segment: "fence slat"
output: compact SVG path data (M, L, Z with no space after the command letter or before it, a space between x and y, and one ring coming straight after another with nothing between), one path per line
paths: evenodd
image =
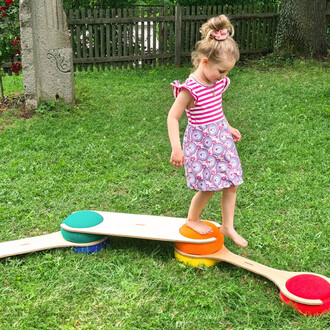
M145 46L144 39L145 41L144 30L144 25L145 25L143 21L139 24L141 24L141 59L145 54ZM144 8L142 8L141 11L141 17L144 17L145 15ZM145 65L145 61L142 58L141 62L141 65L143 69Z
M158 40L159 40L157 54L163 54L163 22L157 22ZM163 7L159 7L159 17L163 17L164 15L164 9ZM160 58L159 57L158 64L160 66L164 65L163 60Z
M86 37L87 35L86 24L82 24L81 26L82 34L80 38L82 39L82 53L83 58L86 58L87 56L87 44ZM86 12L84 8L81 12L81 19L83 22L85 18L86 20ZM84 65L82 68L82 64L80 67L80 70L82 70L83 67L85 71L87 71L87 65Z
M164 49L163 54L167 54L168 52L168 25L166 21L164 24ZM164 17L168 16L169 11L168 7L165 7L164 12ZM163 62L165 65L170 63L164 59Z
M111 43L110 38L110 24L106 24L105 30L106 36L105 34L106 46L106 57L110 57L110 47ZM110 18L110 10L111 9L107 8L105 14L106 18ZM110 63L107 63L107 67L109 71L110 68Z
M100 57L105 57L105 39L104 24L102 24L101 23L99 32L100 34L100 40L99 38L100 46ZM104 14L104 12L102 8L99 11L99 17L102 18L103 18ZM104 63L102 63L101 66L104 71L105 68Z
M154 19L153 26L153 46L152 51L155 55L156 54L158 53L157 46L156 38L157 34L157 7L154 7L153 10L153 15ZM156 64L157 62L155 58L152 62L153 67L156 67Z
M175 15L175 37L176 35L175 42L175 64L176 66L180 66L181 60L182 37L182 11L183 11L181 6L177 6L176 8Z
M138 55L139 49L138 45L140 44L139 31L139 24L137 21L135 24L135 38L134 51L134 55ZM134 15L135 17L139 17L139 9L137 6L135 9ZM139 63L138 61L134 61L135 68L136 66L137 68Z
M172 55L174 53L173 48L174 50L174 40L173 36L174 32L174 22L170 22L169 40L169 51ZM173 16L174 14L174 8L172 7L170 7L170 16ZM173 64L175 61L175 54L174 56L170 58L170 64Z
M111 38L112 45L111 49L112 51L110 57L112 56L113 57L117 55L116 50L116 43L117 45L116 38L116 31L117 29L115 24L113 22L111 25L111 34L112 40ZM116 17L116 11L117 10L113 9L111 11L111 17ZM116 64L113 64L113 68L115 69L116 68Z
M128 38L129 42L128 47L128 53L130 57L133 55L133 41L134 37L133 32L133 23L130 23L128 29ZM133 10L131 7L128 12L128 16L131 17L133 17ZM129 61L129 67L132 68L133 66L133 61Z
M79 24L76 28L76 53L78 58L81 58L81 45L80 38L81 32L80 33L80 28ZM79 18L79 10L76 10L75 13L76 18Z

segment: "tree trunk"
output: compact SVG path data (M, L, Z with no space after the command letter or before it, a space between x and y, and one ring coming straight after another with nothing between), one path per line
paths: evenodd
M280 52L285 51L300 55L311 57L320 58L327 55L326 24L326 0L282 0L276 38L275 51L279 53Z

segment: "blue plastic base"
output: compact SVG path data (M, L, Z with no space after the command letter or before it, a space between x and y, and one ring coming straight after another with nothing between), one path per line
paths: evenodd
M97 253L98 252L102 249L106 247L110 240L110 237L103 242L95 245L83 247L73 247L73 251L76 253L87 254Z

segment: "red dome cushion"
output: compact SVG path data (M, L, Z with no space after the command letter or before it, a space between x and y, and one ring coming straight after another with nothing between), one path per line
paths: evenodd
M288 280L286 284L288 291L302 298L309 299L319 299L323 301L322 305L307 305L294 302L283 295L283 293L280 294L283 301L288 304L291 305L302 314L310 315L319 315L330 311L330 283L322 277L316 275L310 274L302 274L293 277Z

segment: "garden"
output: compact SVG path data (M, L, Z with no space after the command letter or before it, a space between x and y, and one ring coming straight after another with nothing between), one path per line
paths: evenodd
M183 81L190 71L190 66L95 72L76 72L75 77L77 104L70 106L53 102L43 103L30 119L19 118L19 108L2 111L0 119L0 178L1 242L58 231L63 220L74 211L94 210L179 217L185 217L193 192L187 190L183 171L169 165L170 147L165 119L173 100L170 82L176 79ZM327 329L330 316L310 317L302 316L280 302L278 290L274 284L264 278L223 262L212 268L186 266L173 259L173 243L112 237L107 248L94 255L75 254L69 249L51 250L3 259L0 264L1 298L2 311L0 319L1 328L103 328L283 328ZM238 65L230 74L232 85L224 95L224 109L228 120L242 132L242 141L236 144L242 163L245 183L239 189L235 218L237 230L250 241L247 248L240 248L228 239L224 242L231 251L271 267L292 271L308 271L329 276L329 161L328 157L329 121L327 78L328 64L300 59L278 66L267 59ZM203 218L220 222L220 194L212 199L202 214ZM6 94L19 94L23 91L21 75L5 78ZM186 125L183 118L181 130Z
M2 75L3 96L0 105L0 209L1 222L0 243L58 232L63 220L75 211L90 210L185 218L194 192L187 189L184 171L170 165L171 146L167 128L167 117L174 100L170 83L175 80L184 81L191 72L191 64L103 70L74 71L76 101L72 104L59 101L41 101L36 110L26 108L20 60L20 41L16 25L0 38L7 48L0 55L1 61L10 58L12 75ZM96 254L76 254L71 248L52 249L0 259L0 328L5 329L19 328L24 329L110 329L328 329L330 322L329 313L308 318L281 302L278 288L266 278L224 262L213 267L185 265L174 258L174 243L119 237L111 237L107 246ZM242 140L236 144L242 165L244 182L238 190L235 214L235 228L250 243L243 249L226 237L225 244L230 251L254 261L281 270L310 272L329 276L329 195L329 99L328 78L329 64L324 58L319 61L296 56L289 52L243 57L230 72L231 86L223 95L223 108L228 121L242 133ZM203 211L201 218L221 223L221 191L212 198ZM181 140L188 120L184 115L180 121ZM1 10L8 16L17 14L17 8ZM8 7L13 2L6 0Z

